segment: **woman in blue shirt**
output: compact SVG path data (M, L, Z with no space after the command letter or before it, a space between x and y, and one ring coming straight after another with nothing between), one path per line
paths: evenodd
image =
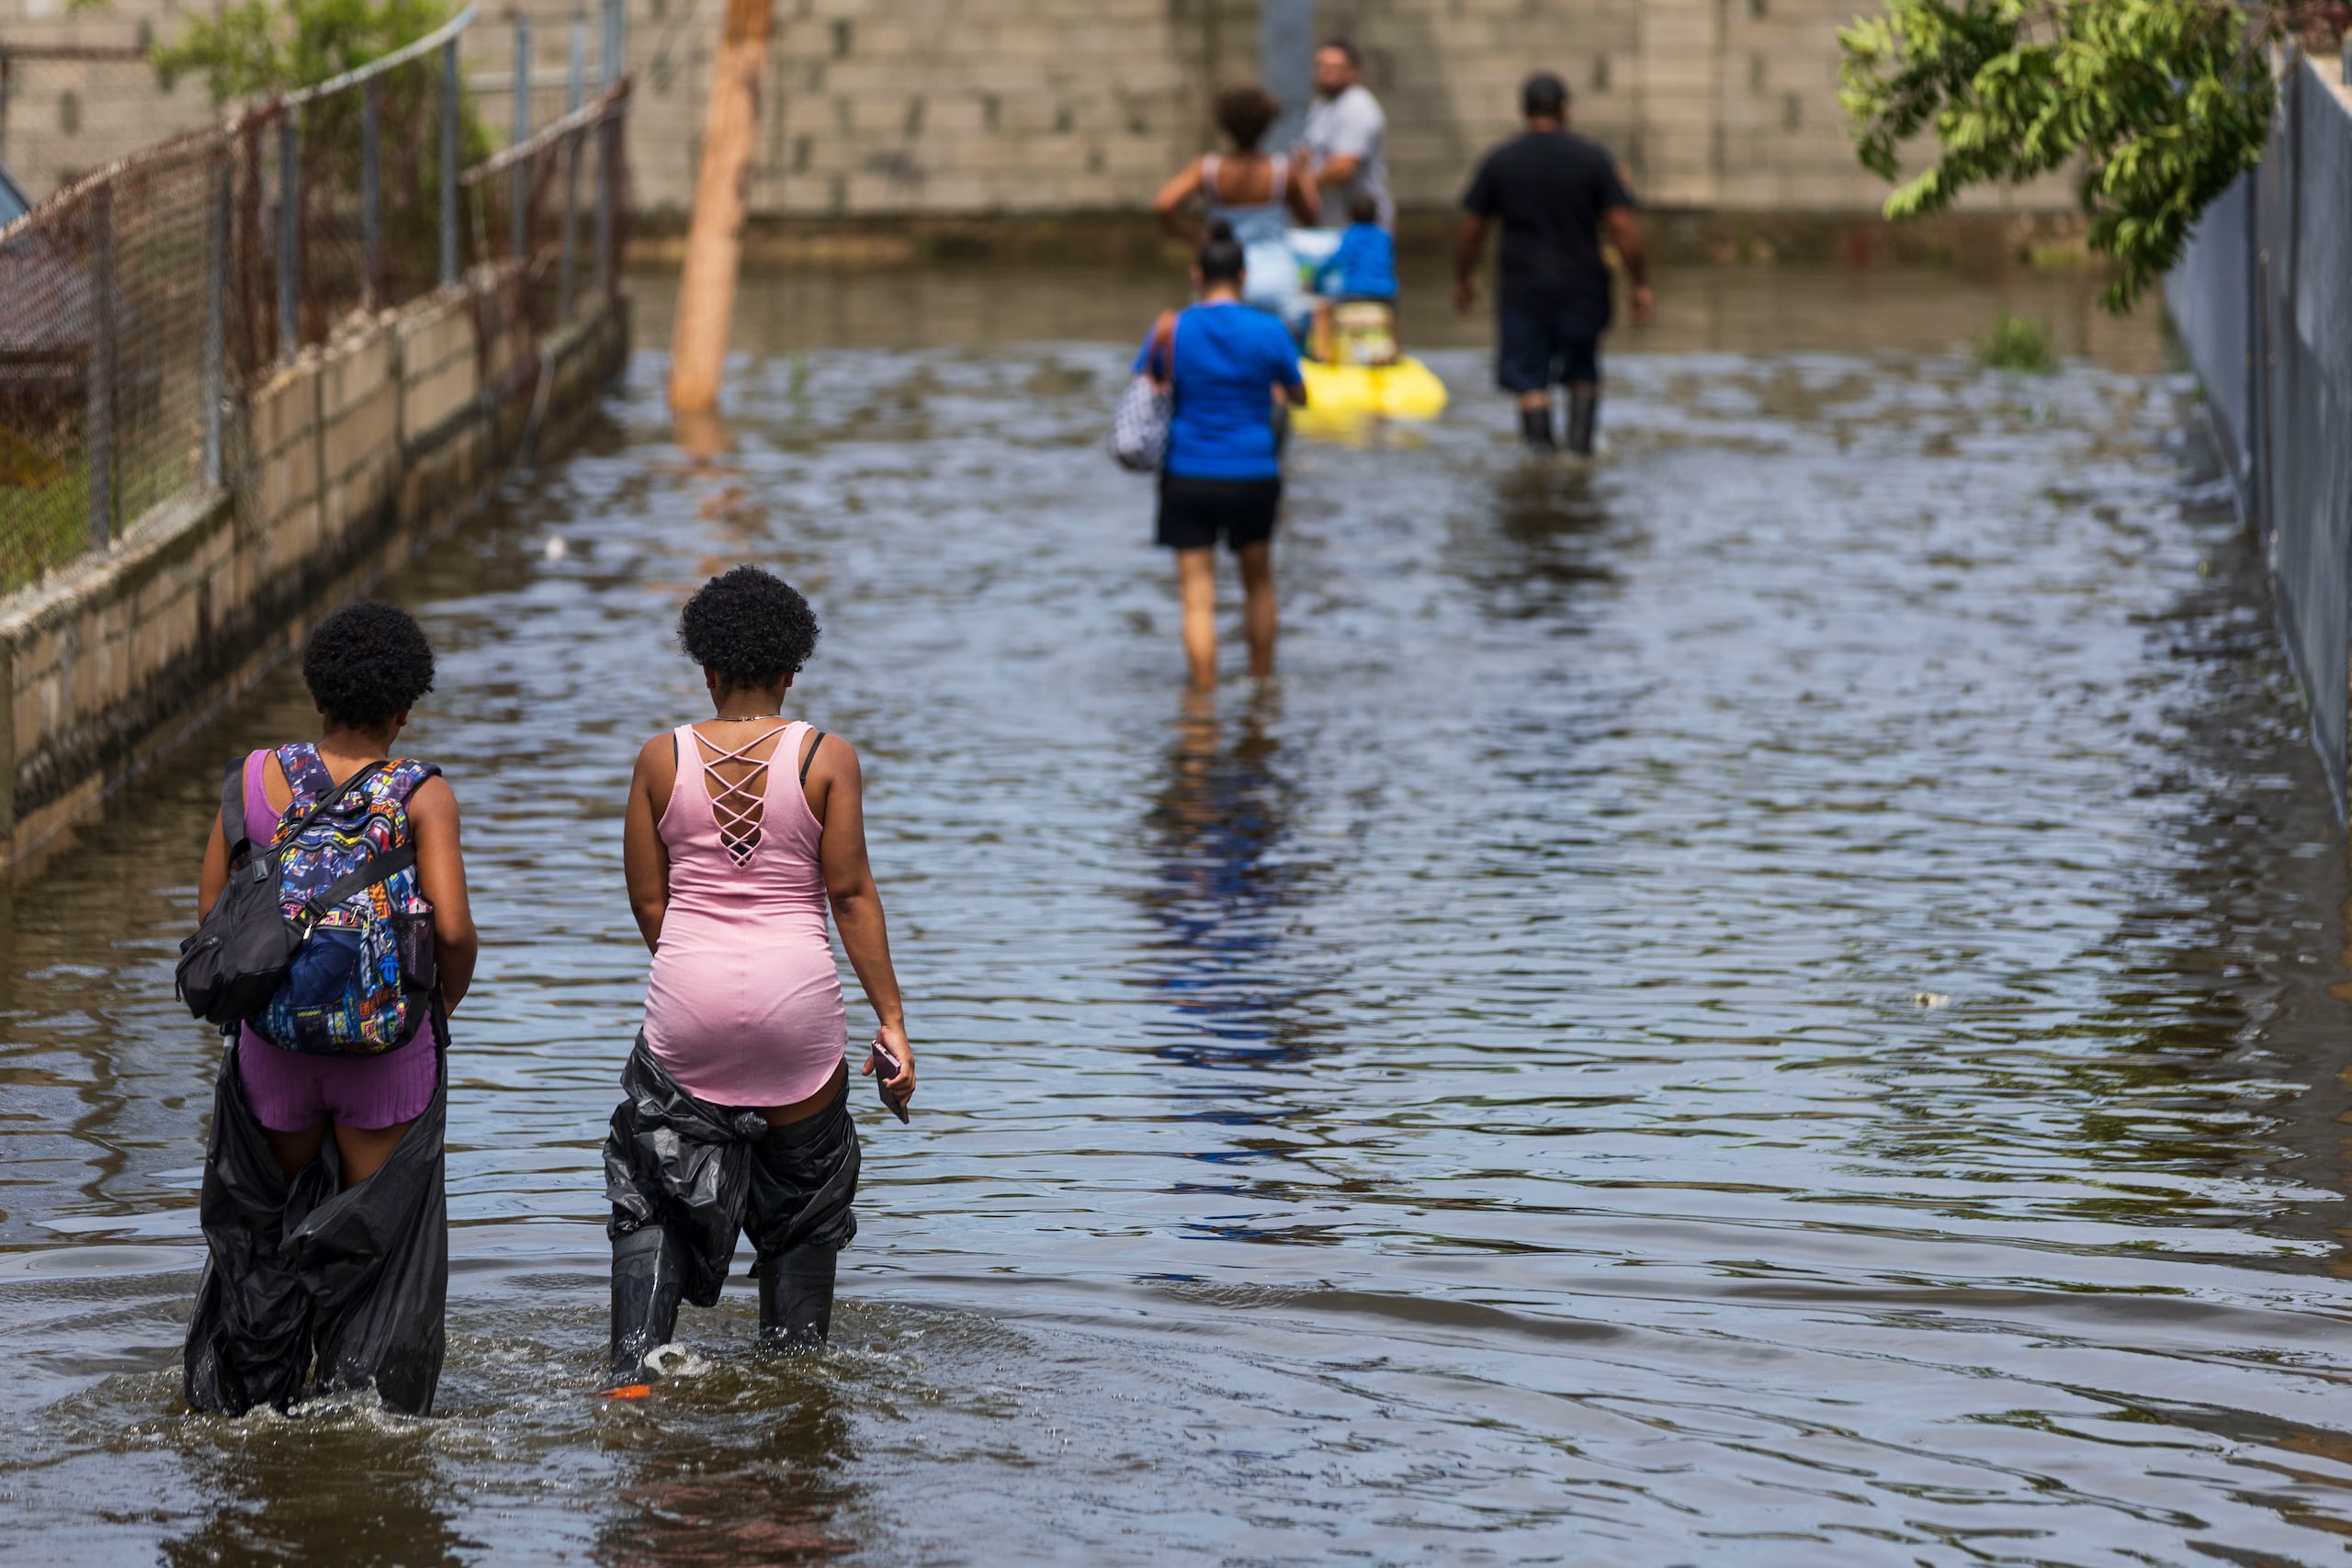
M1141 348L1135 367L1173 382L1173 411L1160 481L1157 540L1176 551L1184 647L1193 689L1209 690L1216 684L1215 547L1221 536L1238 558L1245 595L1245 625L1253 677L1272 674L1276 620L1271 547L1281 496L1280 454L1276 434L1276 398L1304 407L1305 392L1294 341L1280 319L1241 302L1246 254L1229 225L1217 221L1197 255L1193 276L1200 302L1176 315L1164 343L1158 327Z

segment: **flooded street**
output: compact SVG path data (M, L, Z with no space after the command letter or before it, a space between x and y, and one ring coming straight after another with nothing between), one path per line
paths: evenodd
M404 750L443 763L462 804L484 960L451 1053L449 1359L432 1421L356 1408L231 1422L178 1414L178 1349L198 1265L195 1199L217 1046L170 993L221 761L314 728L296 671L274 671L35 876L0 888L0 1456L1 1562L511 1563L2295 1563L2341 1561L2352 1525L2352 1281L2344 1278L2345 853L2270 626L2257 558L2198 457L2186 381L2162 373L2154 321L2099 321L2073 279L2009 305L2059 316L2060 377L1987 376L1958 347L1992 310L1989 288L1828 274L1661 278L1657 333L1617 335L1600 467L1590 476L1521 459L1474 327L1430 321L1419 340L1456 398L1445 422L1361 447L1300 446L1279 550L1285 622L1279 682L1185 704L1171 570L1149 541L1150 487L1108 460L1107 414L1159 286L969 272L747 283L725 455L698 460L673 445L650 349L587 444L435 545L397 584L443 657ZM795 710L855 741L923 1086L908 1128L857 1089L865 1176L831 1348L816 1360L755 1360L751 1285L683 1324L698 1364L645 1404L602 1404L606 1255L595 1153L641 1004L646 962L621 892L620 804L637 746L707 706L670 629L691 586L748 558L804 587L825 628ZM645 291L639 343L666 344L666 298Z

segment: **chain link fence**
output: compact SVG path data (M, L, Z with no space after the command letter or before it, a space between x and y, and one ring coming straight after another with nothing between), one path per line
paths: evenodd
M518 297L532 332L543 334L574 319L581 299L612 287L612 261L625 243L626 176L623 133L629 91L626 81L608 85L592 100L464 174L474 251L519 283Z
M117 525L207 475L217 480L222 442L219 396L232 301L213 284L232 259L224 196L235 180L232 141L215 130L185 137L81 182L0 232L0 589L13 587L114 536Z
M2165 280L2166 307L2202 386L2206 409L2247 517L2266 544L2281 635L2310 703L2310 729L2342 816L2347 798L2347 720L2352 720L2352 96L2331 80L2339 67L2290 55L2264 160L2202 215L2181 263Z
M536 366L537 337L573 316L586 298L616 288L628 196L620 138L629 96L625 79L612 81L587 102L581 47L573 47L572 113L496 155L466 104L457 39L476 15L470 7L444 29L379 63L107 164L0 230L0 593L109 542L144 513L192 486L219 486L243 465L242 392L354 321L466 279L476 287L488 386L502 395ZM608 8L605 60L617 62L617 20ZM512 202L486 210L492 190L512 193Z

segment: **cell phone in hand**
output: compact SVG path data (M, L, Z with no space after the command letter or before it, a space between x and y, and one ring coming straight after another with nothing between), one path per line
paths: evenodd
M903 1123L910 1122L910 1116L903 1101L893 1099L887 1087L888 1081L896 1077L902 1070L901 1064L876 1040L871 1045L872 1058L878 1094L883 1104Z

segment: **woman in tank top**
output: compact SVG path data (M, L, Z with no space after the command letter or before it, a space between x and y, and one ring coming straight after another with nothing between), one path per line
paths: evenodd
M1162 186L1153 209L1167 231L1195 250L1216 222L1227 223L1245 255L1244 301L1281 315L1295 327L1306 309L1298 260L1288 243L1292 220L1311 228L1319 217L1316 187L1311 181L1292 178L1286 157L1263 153L1259 146L1281 112L1278 103L1261 87L1244 86L1221 91L1215 103L1215 117L1232 145L1228 153L1208 153L1193 160ZM1195 197L1201 202L1204 217L1196 228L1188 215Z
M758 1247L763 1341L820 1343L829 1328L837 1250L853 1235L857 1138L848 1113L845 1007L826 923L829 908L878 1023L863 1071L880 1075L885 1100L901 1112L916 1084L880 901L866 857L858 757L848 742L783 716L783 702L817 637L817 623L802 595L770 572L741 565L703 585L681 613L680 644L702 668L716 716L650 739L639 756L625 814L625 865L629 899L652 958L640 1038L623 1082L628 1091L606 1146L607 1192L613 1196L615 1384L633 1382L673 1331L680 1297L713 1305L741 1225ZM722 1168L733 1160L741 1180L702 1180L678 1141L704 1144ZM735 1191L735 1210L712 1207L713 1191Z

